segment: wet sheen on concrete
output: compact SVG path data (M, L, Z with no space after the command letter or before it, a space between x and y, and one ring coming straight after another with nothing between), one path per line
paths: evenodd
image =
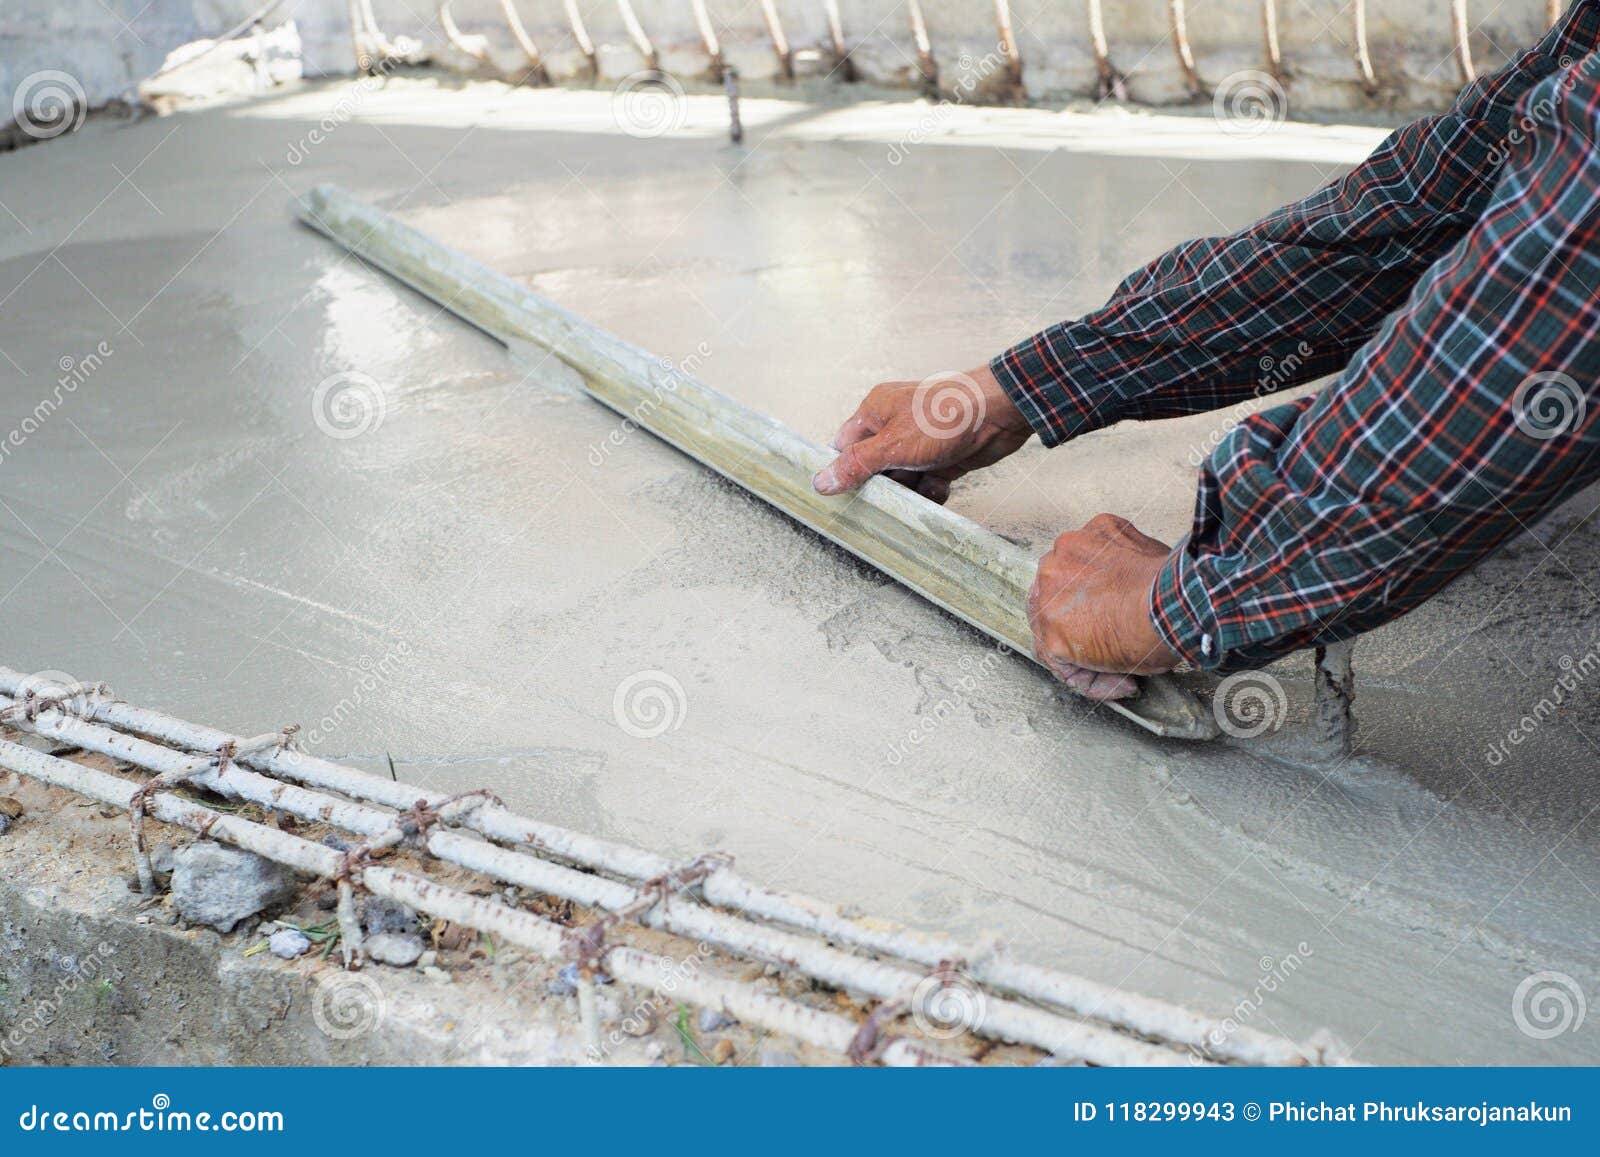
M926 927L1000 932L1019 954L1300 1038L1326 1025L1368 1061L1596 1061L1592 1032L1537 1039L1517 1028L1512 993L1534 971L1561 971L1593 995L1600 888L1594 769L1600 695L1585 685L1498 761L1485 756L1596 643L1591 495L1422 610L1357 649L1364 760L1332 769L1291 769L1235 747L1162 743L1058 693L1043 675L574 393L570 372L548 359L515 360L493 342L290 223L289 195L332 179L820 440L873 381L968 366L1047 323L1096 305L1122 276L1178 239L1235 228L1337 173L1378 139L1370 130L1301 130L1240 142L1195 119L751 102L744 150L721 139L718 101L693 104L683 130L653 141L618 133L606 96L398 82L356 95L337 85L133 124L97 120L76 136L0 158L0 371L11 438L0 458L0 580L7 665L109 680L122 696L248 733L298 720L320 754L357 759L427 785L490 786L528 813L671 853L730 850L749 875ZM1109 509L1170 540L1188 524L1194 454L1228 418L1227 414L1106 430L1052 453L1035 446L958 491L958 509L1041 550L1056 532ZM617 714L617 688L645 671L669 720ZM317 422L318 385L329 390L382 405ZM1304 663L1279 672L1303 704Z

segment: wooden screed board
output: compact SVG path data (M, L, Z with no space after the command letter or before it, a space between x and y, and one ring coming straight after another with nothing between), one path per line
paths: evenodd
M876 476L854 494L831 497L817 495L809 480L833 455L774 420L744 406L634 346L539 297L521 285L332 186L320 186L297 201L296 210L305 223L512 348L531 343L574 367L591 396L1025 657L1033 656L1025 603L1037 563L1023 548L887 479ZM1138 696L1105 705L1158 736L1210 740L1219 731L1211 711L1198 697L1164 676L1145 678Z

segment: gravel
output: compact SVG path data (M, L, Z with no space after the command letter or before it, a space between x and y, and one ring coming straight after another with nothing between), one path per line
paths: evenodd
M420 936L393 932L381 932L366 938L363 947L368 957L375 962L396 967L405 967L415 964L424 953L424 943Z
M311 941L306 935L297 929L281 928L271 934L269 941L269 949L272 954L282 959L294 959L308 952L311 947Z

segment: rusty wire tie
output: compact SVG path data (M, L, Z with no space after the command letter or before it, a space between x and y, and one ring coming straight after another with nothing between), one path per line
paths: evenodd
M154 872L145 842L144 823L149 803L157 792L169 789L213 769L219 774L224 774L237 758L269 751L276 752L289 749L300 728L298 724L292 724L280 730L241 740L224 742L212 753L198 756L185 765L152 777L134 791L129 802L130 833L141 892L146 896L154 896L156 892Z
M336 917L340 926L341 955L346 969L358 969L363 961L364 938L355 907L354 886L362 882L362 871L376 853L408 841L423 847L428 831L441 823L453 823L487 803L504 806L498 796L486 788L461 792L431 806L425 798L418 798L412 807L396 814L391 826L379 834L357 841L343 852L338 867L330 878L337 890ZM469 801L471 806L458 806Z
M92 708L92 699L110 695L110 687L104 682L88 683L81 682L54 689L52 693L41 695L36 689L30 688L24 691L22 701L0 710L0 724L20 716L30 723L36 722L40 713L53 710L82 719L88 718ZM82 708L72 709L69 705L80 698L88 700Z
M911 1009L911 1000L903 996L881 1002L862 1022L846 1051L847 1058L854 1064L860 1066L876 1063L894 1039L886 1034L887 1027ZM967 972L966 961L946 959L939 962L924 978L936 980L939 986L936 993L955 986L956 979Z
M635 900L621 908L600 915L588 924L568 932L569 949L580 966L580 974L585 967L593 969L605 950L605 940L608 930L624 921L635 921L670 898L698 884L715 871L732 864L732 857L722 852L707 852L680 866L638 884Z

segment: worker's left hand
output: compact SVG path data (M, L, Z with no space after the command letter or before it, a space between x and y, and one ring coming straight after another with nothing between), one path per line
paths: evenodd
M1150 621L1149 596L1156 577L1172 549L1140 532L1127 519L1100 513L1079 530L1062 533L1042 560L1026 604L1037 658L1073 690L1095 699L1125 698L1138 691L1134 675L1164 672L1176 666L1181 658L1168 648Z

